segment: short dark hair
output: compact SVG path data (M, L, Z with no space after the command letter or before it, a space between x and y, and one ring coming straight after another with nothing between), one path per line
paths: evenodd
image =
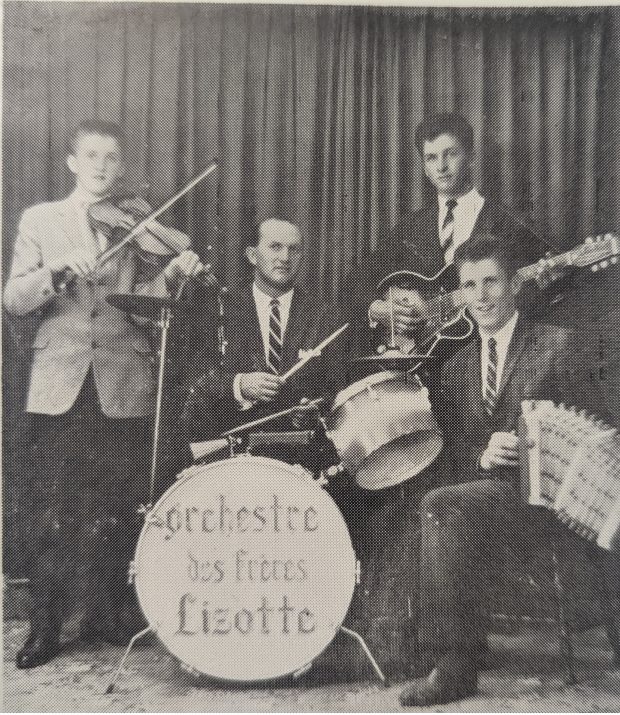
M505 239L489 233L474 234L474 235L456 248L454 255L454 263L458 271L465 262L476 262L490 258L494 258L510 278L517 272L518 262L514 246Z
M260 239L260 227L267 221L275 220L288 223L296 227L301 235L301 231L298 225L289 216L281 214L276 214L261 219L252 221L248 226L244 233L244 239L243 244L244 248L249 247L257 247Z
M80 138L86 135L96 135L115 138L118 143L122 153L124 154L126 145L126 138L124 132L118 123L96 119L82 120L73 130L69 136L68 145L68 153L75 154L77 150Z
M428 117L421 122L416 129L415 134L415 144L420 154L423 155L423 147L425 141L432 141L442 134L449 134L457 138L462 145L465 151L469 154L473 153L474 137L474 133L471 124L461 115L457 113L438 113Z

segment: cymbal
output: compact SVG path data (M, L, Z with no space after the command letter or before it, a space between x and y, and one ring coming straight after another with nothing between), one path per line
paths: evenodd
M158 317L162 308L169 307L172 305L172 300L168 297L156 297L143 295L119 293L117 294L111 294L106 297L107 302L113 306L128 313L144 317Z

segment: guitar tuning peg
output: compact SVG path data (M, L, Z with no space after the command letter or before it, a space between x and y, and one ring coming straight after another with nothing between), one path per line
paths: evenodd
M613 256L612 258L611 256L610 262L613 266L614 265L618 263L618 258L617 256Z
M585 243L588 244L592 244L594 241L595 240L591 237L587 237L585 240Z
M591 268L592 272L597 272L599 270L599 266L596 264L594 264Z
M600 265L603 269L608 267L609 265L609 261L607 260L603 260Z

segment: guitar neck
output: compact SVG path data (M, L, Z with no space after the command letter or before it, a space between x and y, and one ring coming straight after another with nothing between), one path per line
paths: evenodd
M574 265L572 251L569 251L562 254L557 255L544 260L553 268L567 268ZM517 274L523 281L537 278L539 270L538 263L534 263L527 266L522 267L517 270Z

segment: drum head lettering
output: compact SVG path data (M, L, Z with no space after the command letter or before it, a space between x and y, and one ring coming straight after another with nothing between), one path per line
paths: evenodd
M268 458L242 457L193 468L164 494L150 514L139 540L135 560L135 583L140 604L148 621L169 651L183 662L206 675L236 681L264 680L290 674L313 660L329 644L345 618L353 594L356 562L347 527L334 501L309 476L304 478L296 468Z

